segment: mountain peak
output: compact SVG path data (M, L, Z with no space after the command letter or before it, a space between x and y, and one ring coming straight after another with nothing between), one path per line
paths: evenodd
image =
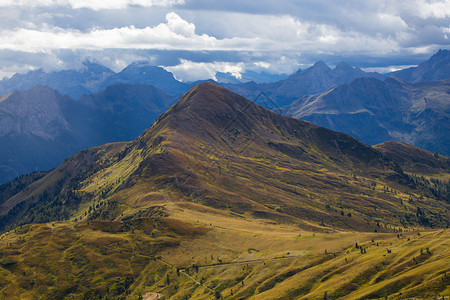
M314 69L327 70L331 70L327 64L320 60L321 61L316 62L313 66Z
M210 81L205 81L201 83L194 87L194 89L201 92L205 92L213 90L221 90L226 91L226 89L217 84Z
M151 66L148 62L142 61L138 61L132 63L123 69L120 73L140 72L144 72L144 74L148 71L164 73L169 73L164 69L160 67L152 65Z
M345 62L341 62L335 67L334 71L352 71L355 69L347 63Z
M427 60L421 63L417 67L413 67L390 73L390 75L394 75L398 77L403 80L410 82L433 81L449 79L450 69L450 50L440 50Z
M146 134L146 137L150 140L153 132L177 132L176 136L195 136L203 141L207 143L220 144L220 147L233 145L234 140L228 136L230 132L233 134L237 132L247 134L247 138L258 136L258 141L269 132L274 132L273 119L280 119L280 123L284 123L281 119L289 119L260 106L249 100L212 82L207 81L197 85L188 92L174 105L165 113L161 115ZM302 122L299 119L294 122ZM270 130L266 129L269 125ZM313 125L308 123L308 126Z
M89 73L96 74L101 74L105 73L108 74L112 74L115 72L110 69L96 62L93 62L89 60L85 60L82 64L85 69L83 70Z
M229 109L236 110L252 103L243 97L228 90L216 84L209 81L202 82L194 87L180 99L180 100L173 108L174 111L180 111L186 109L188 109L202 115L214 113Z
M439 51L433 55L430 59L430 60L437 59L449 59L450 55L450 50L443 49L445 50L439 49Z

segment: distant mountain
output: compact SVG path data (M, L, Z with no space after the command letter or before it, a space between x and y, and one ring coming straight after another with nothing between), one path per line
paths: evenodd
M290 105L279 110L283 114L314 122L319 125L335 130L345 132L371 145L390 140L403 141L433 152L438 152L446 155L450 154L450 103L449 98L450 80L425 83L407 83L395 78L390 78L384 81L373 78L358 78L348 84L336 86L325 92L315 95L304 96Z
M119 84L142 84L155 86L170 94L178 94L187 91L191 86L177 81L172 74L160 67L152 66L145 62L135 62L131 64L118 73L99 64L85 61L81 70L68 70L56 71L47 73L42 70L32 71L25 74L16 74L10 78L6 78L0 81L0 96L15 91L24 91L37 85L48 86L56 90L63 95L68 95L75 99L83 95L87 95L101 92L109 86Z
M140 134L164 111L175 101L174 97L155 87L146 85L126 85L122 84L109 87L103 92L88 96L83 96L77 101L67 96L62 96L56 91L48 87L38 86L23 92L14 92L0 99L0 183L11 180L17 176L34 171L48 170L55 167L68 157L81 149L108 142L125 141L132 140Z
M174 78L173 74L160 67L150 65L149 63L142 61L138 61L129 65L120 72L106 79L100 86L100 90L102 90L109 86L121 83L126 84L139 84L152 85L161 89L171 94L177 94L185 92L190 88L186 84L179 81Z
M241 84L242 82L242 81L238 79L230 73L226 72L216 72L215 78L216 76L216 81L225 84Z
M273 74L262 71L263 72L257 72L249 70L247 70L242 74L242 78L240 80L243 82L248 82L253 81L257 83L266 83L275 82L289 78L289 74Z
M409 68L388 74L399 78L405 81L412 82L435 81L439 80L450 79L450 50L440 50L426 61L421 63L416 67Z
M306 70L300 70L289 76L285 74L272 74L264 72L245 71L239 79L229 73L217 72L216 79L224 86L264 106L271 108L284 106L305 95L321 93L336 85L348 83L359 77L373 77L381 80L392 75L409 82L430 81L448 79L450 71L450 50L440 50L428 60L415 67L383 75L365 72L356 67L352 67L346 63L340 62L333 70L321 61ZM183 83L176 80L172 74L161 67L153 66L146 61L135 61L118 73L108 68L96 63L85 61L81 70L65 70L46 73L42 70L31 71L25 74L16 74L10 78L0 79L0 96L15 91L24 91L38 85L51 87L63 95L68 95L75 99L83 95L97 93L109 86L121 83L126 84L146 84L155 86L170 94L181 94L193 87L192 83Z
M136 84L132 85L124 84L109 86L105 91L92 95L88 95L78 98L76 110L84 112L80 114L67 113L67 118L78 130L95 138L91 142L92 146L108 142L127 141L135 138L151 125L158 116L172 105L176 101L175 97L166 93L162 90L153 86L149 85Z
M81 149L84 144L80 147L74 147L75 143L80 143L79 137L74 132L65 115L64 109L67 104L74 101L69 97L63 96L49 88L38 86L24 92L15 92L3 97L0 105L0 182L4 182L20 175L34 171L51 169L61 162L69 155Z
M259 84L252 82L239 85L223 85L227 88L261 105L271 109L283 106L288 105L297 99L308 94L314 94L326 91L334 85L347 83L359 77L372 77L384 80L384 76L377 73L367 73L358 68L354 68L346 63L342 62L333 69L329 68L324 62L319 61L311 67L304 70L300 70L287 78L273 83L263 83Z
M97 93L112 85L119 84L139 84L152 85L174 95L184 93L192 87L193 83L183 83L175 79L171 73L160 67L150 65L148 62L142 61L134 62L118 73L96 63L85 61L81 70L65 70L46 73L42 70L32 71L25 74L16 74L10 78L6 78L0 81L0 96L15 91L24 91L37 85L49 86L63 95L68 95L75 99L81 96ZM273 102L273 107L284 106L306 94L312 94L324 91L335 84L340 84L349 82L355 78L368 76L382 78L378 73L367 73L357 68L353 68L345 63L340 63L333 71L322 62L318 62L314 66L303 71L299 71L285 79L286 75L274 75L249 71L242 74L242 79L237 79L229 73L218 72L216 76L218 81L228 88L252 100L258 101L262 94L271 100L258 103L271 108L269 102ZM253 82L241 83L250 80L261 82L280 81L268 83L257 83Z
M75 99L84 94L89 94L93 92L99 91L100 85L105 79L116 74L112 70L96 63L87 61L83 63L83 68L80 70L66 70L46 73L42 70L31 71L25 74L16 74L10 78L7 78L0 81L0 94L2 95L16 91L24 91L38 85L44 86L48 86L56 90L63 95L69 95Z

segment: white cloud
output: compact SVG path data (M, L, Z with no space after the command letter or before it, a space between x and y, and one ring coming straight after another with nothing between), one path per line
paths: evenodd
M138 28L131 26L108 29L95 28L87 32L44 25L39 29L21 29L4 31L0 33L1 44L0 49L8 49L29 52L46 52L57 49L88 49L92 50L109 49L156 49L173 50L210 51L314 51L326 53L330 52L349 51L395 51L397 47L394 37L370 36L354 31L344 32L337 28L329 25L301 22L294 18L273 18L266 23L261 23L261 31L266 32L268 36L257 35L253 37L241 37L237 36L221 39L205 34L197 35L195 25L183 19L177 13L171 12L166 15L166 22L153 27Z
M57 6L69 7L76 9L86 8L94 10L123 9L132 6L150 7L157 6L167 6L180 5L184 4L184 0L2 0L0 3L0 7L59 7Z
M190 82L198 80L203 80L210 79L217 80L216 75L217 72L229 73L237 79L241 79L243 74L247 71L262 72L273 74L289 74L298 70L301 65L294 59L289 59L284 56L278 57L275 59L270 59L270 61L240 62L227 62L223 61L203 62L195 62L184 59L180 59L180 64L173 66L165 66L164 68L168 71L174 74L176 79L185 82Z
M181 59L180 64L175 66L165 67L166 70L173 73L176 79L185 82L189 82L198 80L202 80L211 79L216 80L216 73L219 72L230 73L235 77L239 79L242 77L241 75L244 70L244 63L214 62L193 62L185 59Z
M3 66L0 70L0 80L4 78L9 78L16 73L24 73L38 69L37 68L37 67L33 65L27 64L14 64L10 66Z
M450 17L450 1L448 0L440 1L436 1L416 0L413 6L409 3L404 7L415 15L420 17L424 19L431 18L437 18L441 19Z
M166 15L167 26L173 33L189 38L191 38L195 36L195 25L186 21L180 17L180 16L173 12L171 12Z
M382 74L385 73L393 72L413 67L416 67L416 65L398 65L400 66L394 65L396 66L377 67L368 68L364 68L362 69L366 72L377 72Z
M64 29L57 27L44 26L40 29L29 29L21 28L14 31L4 31L0 33L1 44L0 49L6 49L17 50L27 52L44 52L56 49L89 49L93 50L104 49L169 49L198 50L213 50L220 46L215 38L207 35L195 35L195 25L184 20L172 12L166 15L167 23L162 23L154 27L136 28L133 26L109 29L105 29L95 28L88 32L83 32L71 29ZM229 44L225 40L222 44Z

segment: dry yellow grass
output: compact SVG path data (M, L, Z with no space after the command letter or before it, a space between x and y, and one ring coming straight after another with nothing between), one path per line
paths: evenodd
M63 222L48 224L23 226L0 236L0 299L33 299L37 297L76 297L108 295L131 300L149 293L158 293L169 299L210 299L220 294L224 299L322 299L325 293L330 299L374 299L388 297L429 297L439 295L450 296L448 286L450 274L449 230L414 231L402 233L371 233L336 231L328 233L311 232L290 224L276 224L266 220L228 215L207 207L203 209L175 202L158 202L172 214L171 218L133 219L128 223L119 221ZM355 246L365 248L365 253ZM389 247L393 253L386 253Z

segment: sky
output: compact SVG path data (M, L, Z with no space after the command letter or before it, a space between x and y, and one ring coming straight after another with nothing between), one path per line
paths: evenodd
M320 59L331 66L343 61L370 71L385 72L415 65L427 59L440 49L450 49L450 0L433 1L429 0L255 0L65 0L0 0L0 78L41 68L47 71L81 68L84 60L96 61L118 72L133 61L146 61L153 65L161 66L175 75L180 81L191 81L215 77L216 72L227 72L239 79L247 71L262 72L270 74L289 74L308 67Z

